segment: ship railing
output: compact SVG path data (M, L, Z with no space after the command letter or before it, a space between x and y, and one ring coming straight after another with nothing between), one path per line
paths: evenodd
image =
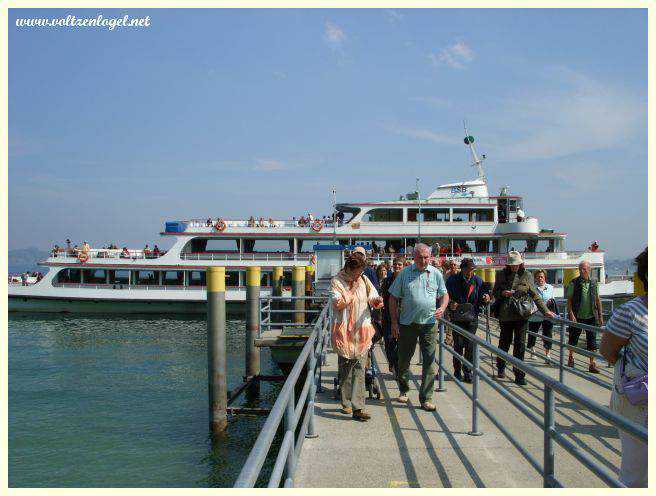
M197 253L181 253L181 259L185 260L230 261L309 261L313 253L301 253L295 254L287 252L275 253L219 253L199 252Z
M299 219L273 219L270 223L268 218L260 222L259 218L253 223L246 219L234 219L222 218L227 227L237 227L270 229L275 228L310 228L312 223L306 219L306 224L299 224ZM211 223L209 226L206 219L193 219L184 221L187 225L187 229L192 228L205 228L215 230L215 225L219 219L211 219ZM320 220L324 226L334 227L332 219L315 218L314 220ZM341 223L337 221L337 227L346 223Z
M606 278L606 282L621 281L633 281L633 275L607 275Z
M275 461L267 484L268 488L293 487L297 463L306 437L311 438L316 437L314 422L314 408L316 392L320 383L321 366L324 362L329 340L330 305L324 305L301 352L283 386L233 487L255 487L278 430L282 427L283 437L275 455ZM297 401L295 398L295 389L304 370L306 371L304 383Z
M143 250L128 250L128 254L124 254L122 250L106 249L92 249L88 252L89 258L104 259L154 259L158 258L165 254L164 250L157 254L150 252L146 252ZM71 251L61 251L55 252L54 249L51 253L51 258L64 259L78 259L78 254Z
M578 404L609 424L628 433L646 445L648 441L648 433L647 429L614 412L564 384L564 376L557 380L549 376L490 343L490 333L486 331L486 340L440 317L439 322L438 377L438 391L446 391L444 383L445 376L460 388L471 402L471 435L482 435L478 423L478 415L479 411L486 415L492 423L513 445L528 462L543 478L543 487L563 487L556 475L556 459L555 442L561 446L578 461L608 485L614 487L624 487L624 485L611 470L607 469L607 463L599 463L570 440L560 431L555 421L556 410L555 395L559 395ZM479 387L481 379L491 387L532 422L544 430L542 462L535 457L497 416L481 402L479 395ZM537 414L481 368L481 350L486 350L490 357L494 355L537 381L544 391L544 402L541 416ZM444 367L445 360L444 349L472 370L472 386L471 392L467 386ZM472 343L472 361L468 360L445 343L445 328L464 337ZM576 325L564 319L555 318L556 323ZM583 328L594 327L578 324ZM492 364L493 372L496 367Z

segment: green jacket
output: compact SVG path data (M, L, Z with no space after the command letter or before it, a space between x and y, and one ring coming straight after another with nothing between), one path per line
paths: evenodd
M535 287L533 278L531 274L522 267L514 274L510 269L506 268L502 271L497 273L494 287L493 294L497 308L497 316L500 321L509 321L520 320L510 309L508 305L509 297L502 297L502 292L506 290L513 290L517 293L522 293L529 294L542 314L546 314L549 310L537 291Z

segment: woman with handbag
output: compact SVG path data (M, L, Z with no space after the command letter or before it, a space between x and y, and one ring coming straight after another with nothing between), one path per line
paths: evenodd
M533 348L537 339L536 335L542 328L542 334L545 339L543 339L543 344L545 351L545 364L550 364L550 351L552 347L552 343L548 339L552 338L553 322L537 314L530 316L528 327L529 332L527 343L527 348L533 356ZM556 312L556 304L554 298L554 287L546 282L546 274L544 270L540 269L533 273L536 289L549 310Z
M370 313L370 306L377 309L383 307L383 301L368 277L362 277L366 262L360 256L350 256L346 261L343 269L332 279L330 293L334 313L331 329L332 346L338 356L338 373L341 395L342 412L348 414L352 414L355 420L366 421L371 417L364 409L365 397L365 371L368 354L375 332Z
M528 325L528 321L533 312L533 303L542 314L548 317L555 317L554 313L548 309L546 305L535 288L532 277L529 272L525 270L521 254L516 251L510 251L507 256L506 267L497 275L493 292L495 302L493 306L495 315L499 321L500 333L499 348L508 353L512 342L513 346L513 356L523 361L525 349L526 332ZM515 383L519 385L526 385L524 372L514 366ZM505 361L497 356L498 379L505 378Z
M626 418L647 428L648 424L647 378L648 370L648 299L646 294L635 298L617 308L607 323L601 341L600 352L609 363L615 365L614 374L614 387L611 394L610 408ZM621 430L619 431L622 451L620 479L627 487L647 487L648 477L648 446ZM638 277L647 291L648 253L646 248L636 259Z

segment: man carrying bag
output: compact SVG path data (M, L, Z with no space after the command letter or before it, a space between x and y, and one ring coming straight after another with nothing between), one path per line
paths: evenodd
M478 316L483 305L490 301L490 297L484 288L484 284L481 278L474 274L475 264L472 259L466 258L461 261L459 273L450 276L446 281L446 285L449 296L449 318L455 325L475 335L478 327ZM471 340L454 330L453 335L453 347L456 353L464 356L470 363L473 359L473 346ZM454 375L459 380L463 380L462 368L464 373L464 382L471 383L471 373L468 367L462 365L460 360L454 354L453 359Z

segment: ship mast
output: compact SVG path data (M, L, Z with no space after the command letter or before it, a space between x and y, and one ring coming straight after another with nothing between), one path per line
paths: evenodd
M468 146L472 155L473 161L471 165L477 168L478 178L482 180L487 186L487 181L482 165L483 160L485 160L486 156L482 154L480 160L477 154L474 144L474 137L469 134L466 125L466 123L463 119L463 123L465 134L464 143Z

